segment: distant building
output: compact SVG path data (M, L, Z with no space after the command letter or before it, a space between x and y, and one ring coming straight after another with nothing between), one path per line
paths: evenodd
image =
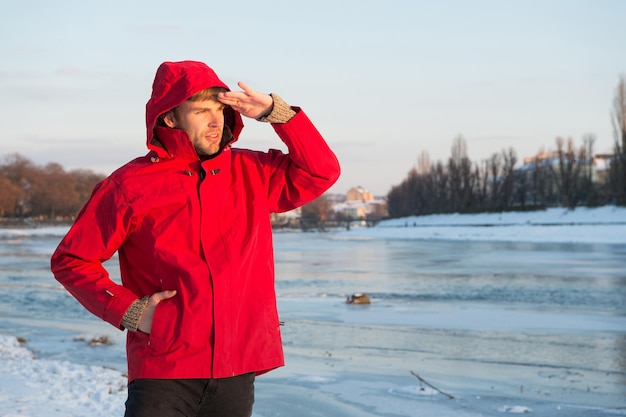
M349 189L346 194L346 198L344 202L336 203L333 208L335 212L340 214L346 218L363 220L370 219L379 220L388 216L386 199L380 198L375 198L372 193L360 186Z
M609 182L609 176L610 174L611 162L616 159L614 154L598 154L593 157L593 162L594 168L593 175L592 179L594 183L599 184L605 184Z
M372 193L360 186L351 188L346 194L325 194L331 205L336 218L335 220L342 221L361 221L365 224L372 224L384 218L388 217L387 202L385 198L379 197L374 197ZM277 228L299 228L301 219L301 208L282 213L272 213L270 216L272 227Z
M365 219L368 213L368 205L363 202L355 201L351 200L343 203L338 204L334 206L334 211L337 213L341 213L345 218L352 219Z
M346 201L360 201L365 202L374 200L374 196L368 191L359 185L358 187L354 187L349 190L346 195Z

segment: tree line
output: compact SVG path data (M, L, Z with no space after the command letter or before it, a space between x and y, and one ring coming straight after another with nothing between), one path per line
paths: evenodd
M541 209L552 206L575 207L580 205L593 206L612 204L626 206L626 78L621 77L615 96L611 117L614 129L614 154L601 156L606 165L606 170L597 170L594 161L594 148L595 136L591 134L583 136L581 145L577 147L572 139L557 137L555 141L556 149L551 152L541 152L530 161L526 161L521 168L516 168L518 158L514 148L505 149L478 163L472 163L467 156L467 144L462 136L454 138L449 161L432 163L427 152L422 152L418 158L417 164L400 184L393 187L387 196L388 209L390 217L444 213L461 213Z
M104 175L85 169L81 169L66 171L59 163L49 163L44 166L37 166L27 158L19 154L6 155L0 165L0 217L6 221L10 219L20 222L27 219L33 219L39 221L68 221L74 219L82 207L88 200L96 184L104 179ZM306 230L314 228L323 230L328 222L335 220L331 200L325 194L302 208L301 220L293 224L284 224L280 221L276 221L276 227L297 227Z
M24 156L17 154L13 154L4 157L3 162L0 166L0 217L9 218L33 218L41 220L57 220L73 218L88 199L96 183L102 180L105 176L86 169L81 169L66 171L59 163L50 163L44 166L38 166Z

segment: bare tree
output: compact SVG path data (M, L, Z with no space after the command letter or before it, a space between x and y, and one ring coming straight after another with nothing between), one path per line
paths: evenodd
M56 163L50 163L40 170L41 174L33 182L29 191L31 204L32 215L51 219L57 217L65 217L70 213L76 212L79 204L79 196L73 180L64 170L62 166Z
M20 200L18 201L15 213L17 217L30 215L31 209L32 185L40 176L39 169L28 159L18 154L11 154L4 157L4 163L0 168L0 172L16 186L22 191Z
M612 120L614 129L614 148L615 158L611 164L610 175L610 187L616 203L622 205L626 205L626 78L622 76L616 90L613 106Z
M449 201L448 191L449 181L449 176L443 164L439 160L433 168L429 177L429 182L428 187L433 196L433 200L429 206L429 213L443 213L450 212L448 201Z
M558 167L557 176L559 187L558 191L560 196L560 204L566 207L575 207L576 182L578 175L578 166L576 163L576 157L572 138L568 138L567 143L567 149L564 148L565 140L561 137L556 137L557 153L557 161Z
M329 218L331 211L332 211L331 202L326 195L323 195L305 205L301 209L301 227L305 230L312 228L317 228L320 230L325 230L326 223Z
M15 216L17 210L18 204L21 199L23 194L21 189L10 181L4 174L0 174L0 217L11 216Z
M612 120L613 123L616 148L622 153L626 152L626 76L621 76L614 98Z
M471 162L467 156L467 145L465 140L462 136L458 136L454 141L452 147L452 154L448 163L449 185L449 197L450 211L457 212L467 211L471 207L473 196L474 179Z
M588 205L595 205L597 197L593 186L594 176L594 146L596 139L595 135L591 134L587 134L583 136L583 144L579 150L578 157L578 162L581 166L580 183L580 187L581 199Z
M501 203L503 208L511 208L515 186L515 166L517 163L517 154L513 148L510 148L502 151L503 169L503 177Z
M73 170L68 173L69 177L73 180L78 197L79 206L77 208L79 210L88 199L93 191L94 186L105 178L105 176L86 169L76 169L78 170Z
M477 203L480 209L484 210L488 208L489 190L489 160L485 160L480 164L476 164L474 176L475 176L477 182L476 189L476 195Z
M460 163L461 160L468 157L467 148L467 144L465 140L461 134L453 140L453 144L451 148L451 156L452 160L456 163Z
M431 169L431 165L430 156L428 152L426 151L422 151L419 156L418 159L417 166L417 170L418 174L423 175L428 175Z
M501 177L501 172L502 162L500 154L494 153L491 157L487 162L487 174L489 178L490 190L490 202L489 204L492 209L498 208L499 204L498 200L500 195L501 185L502 180Z

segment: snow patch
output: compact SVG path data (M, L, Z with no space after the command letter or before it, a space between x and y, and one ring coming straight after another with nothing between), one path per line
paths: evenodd
M515 405L517 406L510 406L506 405L499 408L498 409L499 412L515 414L533 413L531 412L534 411L530 408L525 406Z
M324 384L334 382L334 379L325 377L317 376L303 376L294 378L293 379L295 382L313 384Z
M438 395L442 395L434 389L428 387L420 386L404 386L402 387L398 387L390 388L388 392L392 395L408 398L417 397L430 397Z

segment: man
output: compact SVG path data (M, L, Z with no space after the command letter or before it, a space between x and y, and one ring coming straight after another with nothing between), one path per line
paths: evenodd
M125 416L251 416L254 395L254 377L284 364L274 286L273 251L269 213L292 210L318 197L337 180L340 170L336 157L301 109L288 106L279 96L258 93L241 82L239 92L230 91L210 67L197 61L165 62L157 69L152 95L146 106L147 144L149 153L124 165L95 187L93 194L51 258L51 268L56 278L89 311L120 329L127 329L128 393ZM289 151L288 155L274 149L267 152L230 148L243 129L242 116L270 123ZM102 264L118 251L122 284L112 281Z

